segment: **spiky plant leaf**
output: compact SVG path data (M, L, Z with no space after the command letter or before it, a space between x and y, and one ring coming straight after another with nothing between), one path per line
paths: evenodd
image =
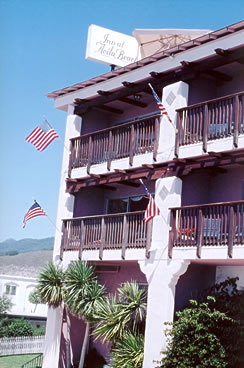
M94 266L90 265L83 261L73 261L69 266L65 274L65 280L64 284L65 292L65 302L73 313L82 316L86 321L92 322L94 318L93 316L98 302L103 296L105 291L104 286L102 286L98 283L97 278L94 272L95 270Z
M106 297L102 301L97 304L96 315L96 320L98 320L96 327L92 334L96 336L96 339L101 338L103 341L115 343L117 340L122 338L126 328L126 322L123 315L120 314L120 307L116 301L116 297L110 295Z
M43 303L47 303L50 306L54 308L60 306L63 301L64 297L63 283L64 281L64 273L61 267L55 265L50 261L47 266L41 271L39 278L39 282L37 287L37 291Z
M113 368L142 368L143 361L144 347L144 340L143 335L134 335L130 332L124 333L123 339L117 342L115 347L111 350L111 359L110 363Z

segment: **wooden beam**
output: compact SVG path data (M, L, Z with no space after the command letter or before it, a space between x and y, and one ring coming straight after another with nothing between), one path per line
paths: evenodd
M128 172L125 170L119 169L115 169L113 170L117 173L125 174Z
M222 56L226 56L230 54L231 53L227 50L221 48L217 48L214 50L217 55Z
M100 178L100 175L91 173L88 175L93 178Z
M103 184L98 186L100 187L98 188L104 188L106 190L115 191L118 189L116 187L108 185Z
M219 157L217 158L222 157L223 157L223 153L219 152L209 151L208 154L209 156L214 157Z
M153 169L154 167L154 165L152 164L142 164L141 166L146 168Z
M99 90L98 89L97 93L102 96L108 96L112 94L113 93L109 91Z
M109 106L103 105L97 105L99 106L94 106L93 108L101 110L112 113L117 114L123 114L123 111L120 109Z
M161 77L161 73L160 73L153 71L149 73L153 78L157 79Z
M140 184L138 183L134 183L136 182L125 180L121 180L123 181L119 181L118 184L124 185L132 187L140 187Z
M194 62L190 62L183 60L182 62L181 60L181 65L185 68L187 68L192 69L192 70L201 74L205 74L219 80L230 81L232 80L232 77L224 73L214 70L209 70L211 69L205 70L200 70L200 66L197 66Z
M122 83L125 87L130 88L134 88L137 86L135 85L137 84L126 81L123 81Z
M143 108L147 107L147 104L140 101L137 101L137 100L126 97L123 97L119 99L121 101L125 103L126 103L139 107Z

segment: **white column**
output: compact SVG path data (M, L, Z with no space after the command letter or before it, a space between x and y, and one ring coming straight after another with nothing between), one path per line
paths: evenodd
M60 185L58 205L56 224L57 229L55 236L53 256L53 260L58 262L59 258L61 242L62 234L61 236L62 224L62 218L73 218L74 200L74 196L66 192L66 180L68 176L68 172L70 151L70 139L75 137L80 136L82 120L79 116L73 114L74 107L69 105L66 124L65 140L64 143L65 145L63 155L63 160L62 165Z
M155 188L155 199L156 203L160 210L160 216L155 217L153 220L152 240L150 251L161 250L160 254L160 258L166 258L167 260L168 254L169 230L170 230L170 212L169 208L173 207L177 207L181 206L182 180L179 178L174 176L172 177L161 178L156 181Z
M166 350L166 337L164 332L167 327L163 324L166 322L172 322L174 314L175 294L175 288L180 276L185 273L190 262L191 261L177 260L157 260L153 260L139 261L140 267L142 271L146 275L148 283L148 294L147 313L145 334L144 355L143 368L151 368L155 366L154 361L158 361L162 359L161 351Z
M187 106L188 100L188 94L189 86L184 82L180 81L173 84L168 85L163 88L162 100L163 106L164 106L172 121L172 123L170 123L166 115L161 116L160 129L159 139L158 156L158 161L166 161L171 160L174 156L175 139L176 131L176 120L177 116L176 109Z
M61 333L62 323L63 307L59 307L57 308L49 308L48 311L45 340L44 342L43 361L42 368L58 368L60 348Z
M55 236L53 256L53 262L57 264L61 264L60 259L60 250L62 235L61 233L62 229L62 218L73 218L74 202L74 196L66 192L66 180L68 176L68 172L70 151L70 138L80 136L82 120L79 116L73 114L74 107L69 105L67 116L65 138L64 143L65 147L64 148L61 175L59 195L57 214L56 225L57 228ZM56 309L49 308L48 313L46 330L45 341L45 345L43 359L44 359L43 368L58 368L60 346L62 322L62 308L54 308Z

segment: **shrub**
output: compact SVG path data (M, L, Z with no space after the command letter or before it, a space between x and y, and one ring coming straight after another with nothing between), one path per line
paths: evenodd
M215 285L205 293L200 302L194 300L190 301L190 306L182 311L176 313L177 317L177 321L167 324L171 327L166 332L168 339L168 346L167 351L163 352L164 357L160 363L160 368L187 368L191 367L200 368L204 367L213 368L233 368L238 366L238 354L240 351L240 325L239 321L243 312L244 298L244 293L237 290L236 277Z
M0 337L9 337L28 336L33 336L34 330L30 322L26 320L22 319L12 319L6 318L2 324L2 325L0 329Z

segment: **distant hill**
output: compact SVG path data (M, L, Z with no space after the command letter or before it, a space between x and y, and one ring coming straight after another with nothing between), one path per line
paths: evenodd
M48 262L52 260L52 251L50 250L46 251L42 250L40 251L32 252L28 252L16 255L10 256L0 256L0 275L22 276L25 277L37 278L39 276L40 270L46 266Z
M52 237L48 237L50 238L38 239L32 239L28 238L19 240L18 241L14 239L9 239L2 242L0 242L0 256L11 255L16 255L20 253L33 252L43 250L52 250L53 248L54 238Z

